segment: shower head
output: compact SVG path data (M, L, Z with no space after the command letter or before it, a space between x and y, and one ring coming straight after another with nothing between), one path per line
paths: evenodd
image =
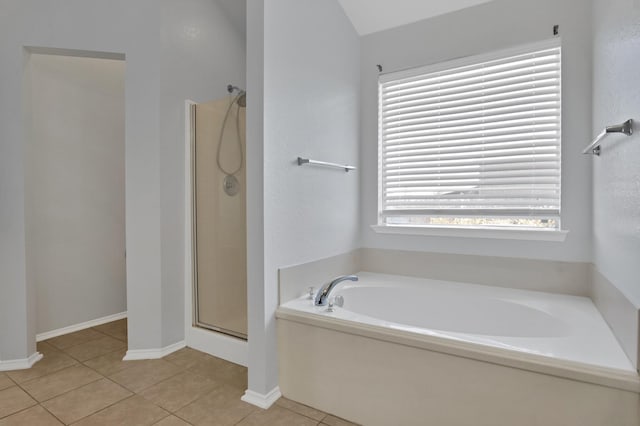
M227 90L230 94L237 90L238 94L236 97L236 101L239 107L246 107L246 91L236 86L230 84L227 86Z

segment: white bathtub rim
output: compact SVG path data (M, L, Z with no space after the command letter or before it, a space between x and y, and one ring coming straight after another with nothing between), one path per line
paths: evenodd
M476 343L435 336L419 334L406 331L350 321L323 315L310 313L286 307L280 306L275 313L277 318L345 333L357 335L379 340L494 364L604 386L640 394L640 377L637 373L540 355L488 346Z

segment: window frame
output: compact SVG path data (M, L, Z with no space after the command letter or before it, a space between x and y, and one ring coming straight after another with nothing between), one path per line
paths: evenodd
M489 225L470 226L466 225L410 225L385 223L385 215L383 215L383 171L382 90L382 85L391 81L458 68L530 53L541 50L559 48L562 55L562 43L560 37L556 38L475 55L414 67L399 71L394 71L380 74L377 81L378 97L378 181L377 224L371 226L375 232L389 234L448 236L478 238L520 239L531 240L564 241L568 232L562 229L562 110L563 101L562 90L562 56L560 60L560 82L559 86L560 96L559 129L559 173L558 216L553 218L558 222L557 227L549 228L493 226ZM452 216L461 218L477 216L472 214ZM518 217L525 219L529 216L523 215ZM479 216L489 219L490 215Z

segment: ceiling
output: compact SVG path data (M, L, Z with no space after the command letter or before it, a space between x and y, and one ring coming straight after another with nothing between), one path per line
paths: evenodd
M358 33L364 35L407 24L487 2L492 0L338 0Z

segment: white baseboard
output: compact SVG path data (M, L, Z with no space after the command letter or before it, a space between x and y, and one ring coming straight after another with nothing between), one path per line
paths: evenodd
M181 341L159 349L150 349L132 350L128 350L124 358L123 359L124 361L139 360L157 359L162 358L168 355L185 347L186 346L185 341Z
M14 360L0 361L0 371L6 371L27 369L31 368L34 364L43 358L43 354L36 352L27 358Z
M245 367L248 365L248 346L247 341L220 333L196 327L189 327L186 331L186 342L187 346L194 349Z
M263 409L267 409L277 401L282 395L278 386L271 390L271 391L264 395L250 390L246 390L245 393L241 398L241 400L248 403L256 406Z
M36 334L36 341L38 342L63 335L104 324L122 319L127 318L127 311L92 320L58 329Z

